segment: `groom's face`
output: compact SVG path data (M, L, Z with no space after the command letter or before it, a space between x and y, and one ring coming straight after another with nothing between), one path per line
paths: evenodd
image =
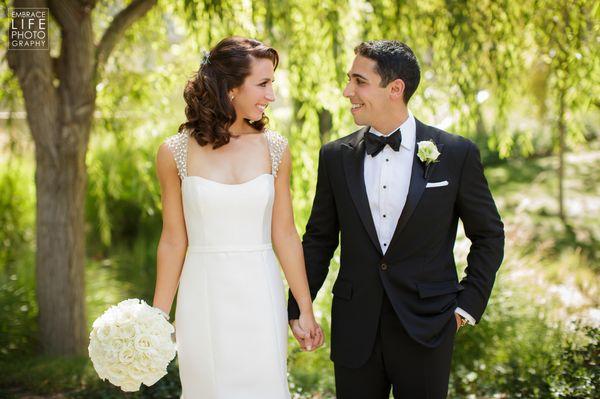
M380 87L381 79L380 75L376 72L376 61L359 55L357 55L348 74L348 82L343 92L344 97L349 98L351 105L351 110L355 123L362 126L371 125L378 125L378 118L385 116L385 112L389 107L390 99L390 95L388 87Z

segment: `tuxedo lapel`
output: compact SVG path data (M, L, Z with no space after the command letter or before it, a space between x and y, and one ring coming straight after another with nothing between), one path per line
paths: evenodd
M409 220L418 204L425 189L427 182L425 175L425 167L417 156L418 148L417 143L424 140L429 140L433 139L428 127L415 118L416 128L416 138L413 150L413 159L411 176L409 185L409 189L406 202L397 223L396 228L392 237L388 251L394 246L401 232L406 226ZM435 167L433 163L430 168Z
M343 163L349 191L362 222L371 240L379 252L382 253L371 212L365 186L364 177L364 168L365 148L364 135L368 130L367 126L358 131L354 139L347 144L343 144Z

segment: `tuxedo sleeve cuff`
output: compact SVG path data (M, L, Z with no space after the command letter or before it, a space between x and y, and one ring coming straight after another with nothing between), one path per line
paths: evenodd
M300 313L299 307L290 289L289 291L288 302L288 306L287 310L288 314L288 321L290 320L299 319Z
M463 309L459 307L458 306L455 310L455 313L457 313L461 316L465 318L468 322L469 324L474 325L476 324L476 322L474 318L467 312Z

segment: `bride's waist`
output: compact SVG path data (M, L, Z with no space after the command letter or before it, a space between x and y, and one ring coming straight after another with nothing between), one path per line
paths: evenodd
M187 248L187 252L198 252L202 253L211 252L252 252L257 251L272 250L272 242L266 243L259 243L237 244L190 244Z

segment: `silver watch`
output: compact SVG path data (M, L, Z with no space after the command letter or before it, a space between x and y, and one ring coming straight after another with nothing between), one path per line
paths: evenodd
M161 309L157 307L154 308L156 309L168 320L170 320L170 316L165 312Z

